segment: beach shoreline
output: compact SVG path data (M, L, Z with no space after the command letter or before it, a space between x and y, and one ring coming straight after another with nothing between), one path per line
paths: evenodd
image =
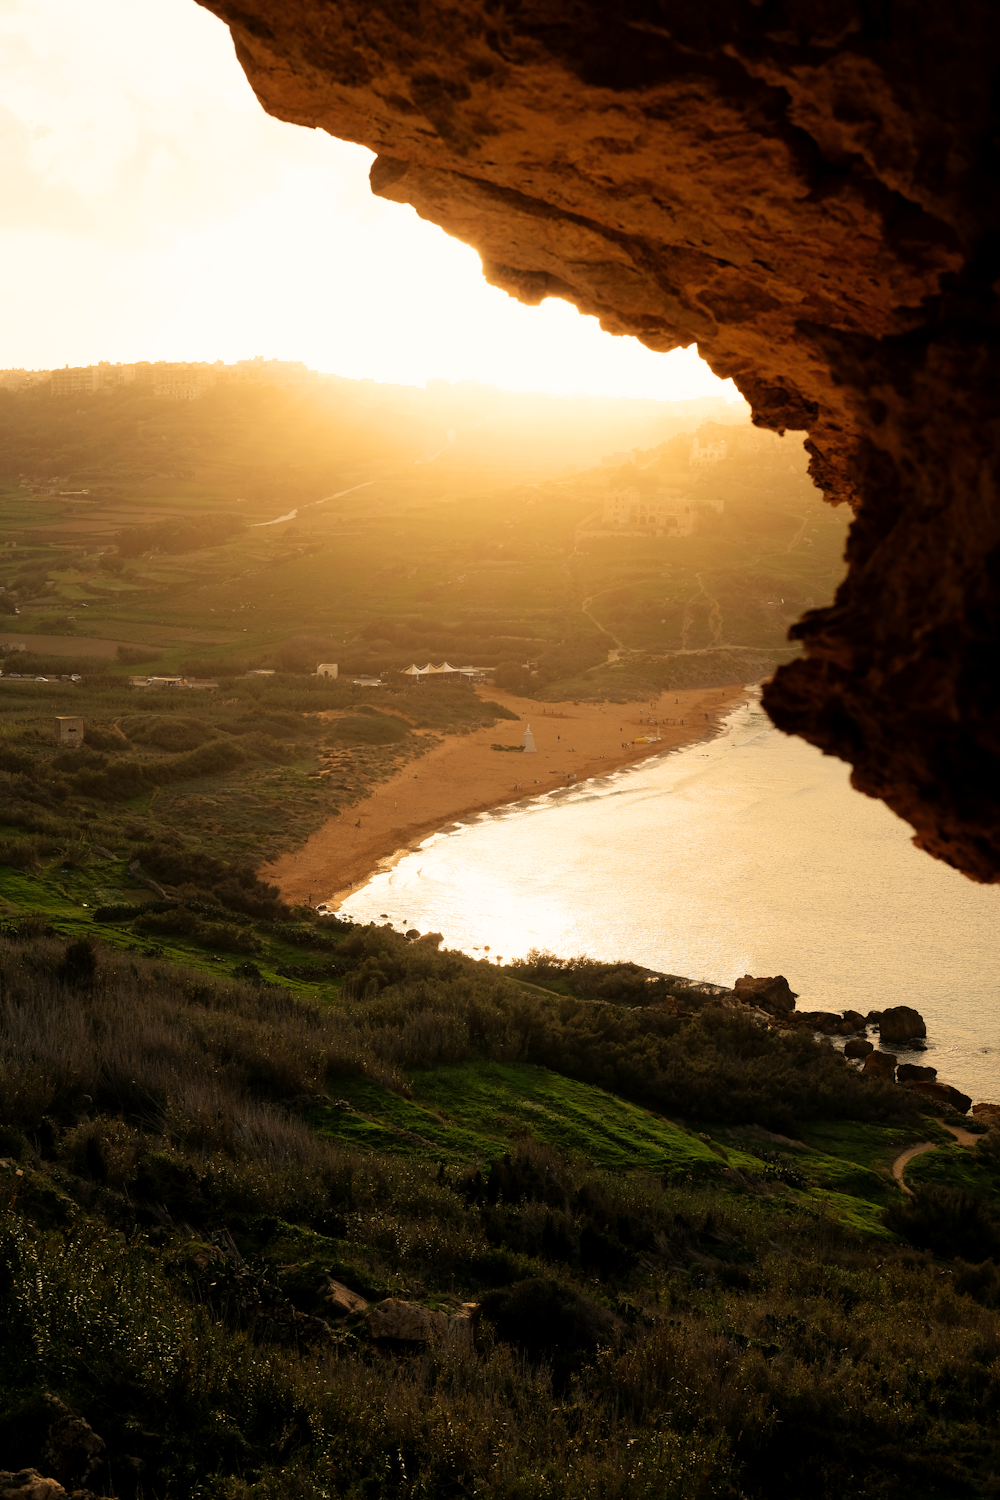
M293 904L322 905L334 910L370 878L393 867L433 834L502 806L515 805L597 778L715 736L725 715L748 698L744 685L667 691L654 699L628 703L542 703L486 687L474 689L484 701L498 703L519 717L463 734L427 735L427 748L348 810L327 820L299 849L286 852L260 869L261 877L278 886L283 899ZM529 725L537 748L535 754L500 753L493 746L518 747Z

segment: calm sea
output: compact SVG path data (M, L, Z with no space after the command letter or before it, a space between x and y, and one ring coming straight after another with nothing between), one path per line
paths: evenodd
M546 797L495 811L433 835L390 872L376 876L343 905L355 920L388 920L395 926L443 933L446 946L508 960L534 948L607 960L630 959L658 970L729 985L742 974L785 974L804 1008L871 1010L897 1004L915 1005L929 1025L925 1061L977 1099L1000 1099L1000 888L978 886L911 847L909 825L849 786L849 767L774 729L754 698L730 716L720 737Z

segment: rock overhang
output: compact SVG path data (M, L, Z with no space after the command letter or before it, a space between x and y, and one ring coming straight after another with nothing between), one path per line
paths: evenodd
M811 611L795 629L805 653L767 685L764 702L776 724L853 763L855 784L912 822L921 846L980 881L1000 878L1000 499L1000 357L996 75L1000 36L991 4L832 0L731 0L716 6L629 0L612 7L583 0L381 0L201 0L230 25L239 58L265 109L375 150L371 186L478 248L488 280L528 302L555 294L658 351L694 343L719 376L734 378L760 426L807 431L813 477L829 501L855 506L845 580L831 608Z

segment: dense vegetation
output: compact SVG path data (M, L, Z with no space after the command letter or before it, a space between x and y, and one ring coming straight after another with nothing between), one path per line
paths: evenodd
M965 1155L976 1180L957 1194L936 1188L901 1209L885 1168L902 1143L939 1130L902 1090L858 1077L831 1048L771 1033L709 1005L691 1022L665 1025L655 1005L638 1009L541 994L513 974L386 930L321 921L306 941L341 973L311 1000L260 979L208 975L97 942L33 936L29 919L0 943L0 1318L0 1440L8 1467L39 1463L54 1412L78 1411L108 1445L89 1485L122 1496L560 1497L875 1496L991 1494L998 1403L997 1152ZM362 1314L338 1310L331 1281L370 1301L391 1295L446 1312L480 1303L475 1345L373 1346ZM154 850L159 873L224 889L232 873Z
M696 474L674 426L626 468L553 476L541 458L511 459L503 433L447 443L446 425L484 430L474 391L460 420L431 393L385 399L343 384L319 394L222 389L195 403L163 403L142 392L58 401L0 393L0 606L9 636L38 646L5 660L0 774L0 1466L30 1465L121 1500L443 1500L483 1494L503 1500L902 1500L995 1495L1000 1464L1000 1133L960 1147L912 1092L861 1075L829 1045L763 1027L720 1004L711 987L618 964L537 954L504 969L441 949L439 936L360 927L287 905L258 870L435 741L511 715L465 689L394 687L413 658L484 662L515 693L619 698L759 676L782 651L787 620L833 593L844 527L816 505L796 441L733 442L723 463ZM608 482L689 489L699 525L692 537L587 538ZM461 1321L476 1304L475 1340L374 1342L363 1305L391 1298ZM218 677L219 693L137 694L125 682L134 667ZM53 741L54 714L84 714L87 748L63 751ZM907 1168L914 1195L904 1200L889 1167L915 1141L938 1143ZM45 636L112 638L105 657L73 656ZM555 407L539 405L537 453L550 453ZM390 688L356 688L351 672L385 673ZM27 681L43 670L82 674L83 683ZM317 661L339 661L341 680L314 677Z
M369 795L373 787L405 761L423 754L441 731L459 732L514 716L465 688L421 690L397 686L377 699L347 682L290 673L268 677L223 678L218 693L135 692L121 676L88 670L83 684L4 682L0 731L0 864L35 872L87 859L90 840L121 852L144 841L192 842L198 850L256 862L303 838L324 820ZM61 750L53 738L53 715L85 714L85 747Z

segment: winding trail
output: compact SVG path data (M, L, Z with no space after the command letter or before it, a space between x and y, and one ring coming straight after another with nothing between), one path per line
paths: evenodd
M719 646L722 629L722 618L721 609L717 600L706 592L701 572L694 575L700 588L686 603L682 623L681 651L686 652L688 648L688 635L694 623L692 615L693 607L702 596L709 604L707 623L711 636L709 649Z
M618 660L625 649L623 642L618 638L614 634L608 627L604 625L593 615L588 607L596 596L589 596L581 602L581 612L604 634L615 642L615 647L608 652L607 663L609 664Z
M938 1142L923 1142L907 1148L893 1161L892 1174L904 1193L909 1196L913 1196L912 1190L904 1182L905 1167L916 1157L937 1148ZM976 1146L980 1137L963 1128L949 1125L942 1121L938 1121L955 1139L960 1144L966 1146Z

